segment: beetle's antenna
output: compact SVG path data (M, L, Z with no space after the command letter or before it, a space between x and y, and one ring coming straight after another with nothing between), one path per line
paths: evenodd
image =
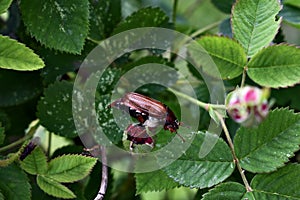
M183 142L185 142L185 139L182 137L184 136L182 136L178 133L176 131L176 135L180 137Z

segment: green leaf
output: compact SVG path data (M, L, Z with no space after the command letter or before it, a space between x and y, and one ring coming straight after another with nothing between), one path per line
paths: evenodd
M230 14L231 12L232 5L234 4L235 0L211 0L212 3L221 11L225 13L226 13Z
M2 124L0 121L0 145L2 145L4 141L5 137L5 133L4 135L5 132L5 128L3 126L2 128Z
M205 133L200 132L195 138L189 149L188 149L184 155L165 168L162 169L167 173L167 175L172 178L177 182L185 186L193 188L195 187L200 188L210 187L217 184L221 182L231 175L234 170L234 165L232 156L229 148L225 142L221 138L217 138L217 136L209 133ZM210 152L203 158L199 158L199 152L202 145L205 137L209 137L208 141L212 141L217 140L216 144ZM165 158L162 158L161 162L164 162Z
M61 147L56 150L55 151L52 155L51 157L53 158L66 154L80 154L84 151L84 147L83 146L79 146L74 144L70 145Z
M136 182L136 193L139 194L146 192L155 191L159 191L171 189L179 186L179 184L175 182L174 181L174 180L169 177L161 170L159 170L155 171L146 173L137 173L135 174Z
M45 66L43 61L30 49L23 44L18 42L15 40L8 38L10 37L2 36L0 34L0 68L17 70L22 71L30 71L40 69L44 67Z
M45 174L48 168L47 159L46 155L44 153L40 147L36 147L21 163L21 165L22 169L26 171L28 173L34 175L41 174Z
M90 41L91 40L87 40L85 43L84 48L80 55L76 55L63 52L59 52L55 50L41 47L39 51L39 55L43 58L44 61L46 66L42 69L41 74L43 78L44 83L47 85L61 79L63 75L64 75L69 72L73 72L77 70L79 66L78 65L83 62L83 61L86 57L96 45L95 43Z
M215 199L222 200L241 200L243 196L246 192L245 186L241 185L240 183L232 182L225 182L227 183L222 183L209 191L208 193L204 194L203 199L201 200L217 200Z
M100 0L98 1L90 0L90 28L89 37L93 39L94 40L102 40L108 37L112 32L114 28L120 21L122 16L121 15L121 1L119 0Z
M213 59L217 66L221 74L222 79L230 79L234 78L238 76L243 73L243 68L246 64L247 62L247 58L242 47L237 43L229 38L223 37L214 36L212 37L206 36L208 37L203 37L199 40L198 41L202 46L209 54Z
M300 1L296 0L285 0L283 1L284 5L288 5L293 6L300 8Z
M37 183L40 188L46 193L55 197L67 199L75 198L76 197L74 193L69 189L65 186L58 182L46 176L40 175L38 175L37 178Z
M300 164L290 164L275 172L268 174L259 174L254 177L251 182L251 186L254 192L246 193L243 199L247 198L251 199L264 200L274 199L287 200L293 200L300 199Z
M283 8L279 14L279 16L282 16L284 21L298 28L300 28L300 16L299 18L300 12L300 6L298 7L290 5L284 5Z
M298 0L284 0L283 4L284 2L284 5L289 5L294 6L300 8L300 1Z
M122 140L123 136L123 131L125 130L121 130L117 123L113 120L112 110L109 110L108 106L111 102L111 100L110 95L106 94L108 95L102 95L97 98L97 103L98 107L97 109L98 119L99 123L102 128L103 132L108 138L109 140L115 144L119 143ZM101 143L102 138L98 137L100 136L94 135L96 141Z
M64 155L54 159L49 162L49 169L47 173L47 176L52 179L59 182L68 183L77 181L82 179L88 175L97 161L97 159L96 158L79 155Z
M285 106L289 106L289 108L293 109L300 110L300 105L299 96L294 94L300 94L300 84L296 85L296 86L288 88L274 89L271 92L271 97L275 98L276 102L276 105Z
M41 94L43 86L42 87L42 82L40 77L40 73L38 71L28 72L23 72L10 70L0 69L0 92L1 96L0 101L0 107L6 107L18 105L29 101L35 98L39 95Z
M79 54L83 48L85 39L87 37L88 31L89 4L88 0L72 0L74 1L64 0L59 1L55 0L51 1L27 0L22 0L20 4L22 14L22 18L26 27L31 34L39 41L44 45L49 48L53 48L62 51Z
M0 14L1 14L7 11L7 10L11 4L12 2L12 0L0 0Z
M234 36L241 44L246 52L247 56L251 57L264 47L270 44L270 43L274 38L280 26L281 20L275 21L276 16L281 8L278 0L256 0L248 1L238 0L233 8L232 21L232 25Z
M216 124L220 124L220 119L219 119L217 114L215 110L211 107L210 106L208 111L210 116L213 120L214 120Z
M21 200L19 199L26 200L30 200L31 192L31 187L29 183L29 180L25 173L18 167L14 164L12 164L6 167L0 167L0 180L1 178L0 185L0 190L3 195L4 195L4 199L15 200Z
M296 47L292 46L282 45L278 45L274 46L271 46L264 49L257 54L250 60L247 73L252 80L259 84L263 86L276 88L280 87L284 87L291 86L295 84L300 82L300 62L299 64L300 56L300 49Z
M161 9L157 8L146 7L148 8L143 8L133 13L120 23L113 32L113 34L115 34L128 30L136 28L149 27L166 27L168 23L169 18L168 17Z
M74 124L72 112L72 94L73 86L71 83L64 81L60 82L56 82L48 87L44 92L44 97L39 102L37 108L38 110L37 115L40 120L41 124L47 128L50 131L62 136L66 137L73 138L77 136L77 132Z
M0 200L5 200L5 198L0 189Z
M236 154L243 169L256 173L269 172L273 171L282 166L293 156L293 152L299 150L300 138L300 114L295 114L291 111L287 109L277 109L270 112L266 119L256 128L251 129L242 127L238 130L235 136L234 141Z

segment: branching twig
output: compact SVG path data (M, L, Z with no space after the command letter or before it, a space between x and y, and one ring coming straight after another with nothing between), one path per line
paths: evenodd
M108 169L106 163L107 165L107 161L106 148L102 146L100 148L101 152L102 166L102 174L100 187L97 196L93 199L96 200L102 200L104 198L106 191L108 183Z
M221 114L216 110L215 112L217 116L221 123L222 129L223 129L227 140L235 162L237 167L245 186L247 191L249 192L253 190L252 189L250 186L244 173L244 171L241 167L238 159L235 153L234 146L232 141L228 130L224 120ZM199 106L208 110L210 107L214 109L226 109L226 106L224 105L218 105L205 103L191 97L183 93L176 91L172 89L168 88L168 90L179 96L180 96Z
M185 94L178 91L174 90L170 88L168 88L168 90L176 95L180 96L199 106L205 109L205 110L209 110L209 108L222 109L226 110L226 106L225 105L213 104L205 103L200 101Z
M21 144L32 137L36 131L38 127L38 124L34 126L30 128L30 129L26 135L18 140L6 146L0 148L0 152L3 152L15 147Z
M228 130L224 120L222 116L217 111L216 113L221 123L223 129L230 148L235 162L239 172L243 181L247 191L250 192L252 191L252 188L250 186L244 173L244 171L241 167L238 159L236 155L234 150L234 146L232 141Z
M206 26L206 27L201 28L197 30L189 36L192 38L194 38L198 36L206 31L207 31L218 26L219 26L222 21L219 21L215 22Z
M245 83L246 75L247 71L247 67L245 66L243 71L241 84L240 87L244 87Z

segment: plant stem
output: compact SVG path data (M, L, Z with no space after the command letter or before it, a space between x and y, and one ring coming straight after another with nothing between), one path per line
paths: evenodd
M99 45L101 42L102 41L95 40L90 37L87 37L87 39L94 43Z
M172 17L172 21L175 27L176 21L177 10L178 0L173 0L173 6Z
M47 156L50 157L51 146L52 140L52 134L53 133L49 132L48 137L48 145L47 152Z
M175 28L176 25L176 20L177 10L178 0L173 0L173 4L172 17L172 21L174 25ZM170 46L170 50L169 61L172 62L177 56L177 54L174 55L173 53L174 47L173 45Z
M206 31L207 31L218 26L222 21L218 21L208 25L207 26L200 29L199 29L190 35L190 37L194 38Z
M168 90L176 95L180 96L184 98L197 105L198 105L206 110L209 110L209 108L222 109L226 110L226 106L225 105L213 104L205 103L200 101L185 94L170 88L168 88Z
M246 77L247 67L245 66L243 71L241 85L240 84L241 89L243 86L244 88L245 82Z
M107 187L108 183L108 169L106 163L107 165L107 161L106 148L103 146L100 147L101 152L102 166L102 172L101 183L100 188L97 195L94 199L95 200L101 200L103 199L106 192Z
M228 130L224 120L222 116L216 110L216 113L220 121L225 134L227 140L233 156L234 160L234 161L236 164L239 172L246 188L247 192L251 192L252 190L252 189L248 182L243 170L240 165L239 161L235 153L234 146L232 141Z
M6 146L0 148L0 152L3 152L15 147L21 144L33 136L38 126L37 124L36 126L32 127L31 128L28 133L29 134L27 134L23 137L16 141Z
M221 21L217 21L219 22L216 22L200 29L190 35L190 37L187 37L183 39L180 43L176 45L176 49L174 49L173 53L175 53L177 55L177 53L179 50L179 48L186 44L187 44L192 41L194 40L192 39L206 31L211 29L217 26L221 23ZM176 60L174 59L178 56L174 56L173 55L173 59L171 55L170 60L171 61ZM171 49L171 53L172 55L172 51Z
M221 123L223 129L230 148L232 154L234 159L235 164L236 162L237 167L245 186L247 191L249 192L253 190L252 189L249 184L243 170L240 165L239 161L235 153L234 146L232 141L228 130L224 120L221 114L217 111L215 111L216 114ZM194 103L207 110L211 107L211 108L220 109L226 109L226 105L222 105L210 104L202 102L187 95L178 91L168 88L169 91L188 100L193 103Z

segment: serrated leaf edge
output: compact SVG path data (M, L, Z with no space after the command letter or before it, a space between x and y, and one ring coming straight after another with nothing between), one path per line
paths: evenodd
M276 45L268 46L264 47L261 49L254 55L252 57L248 63L247 66L248 67L251 62L251 60L257 56L258 56L262 53L261 52L268 48L274 48L279 46L294 47L298 49L300 49L300 47L295 45L296 44L291 44L283 42L283 43L278 44ZM299 82L293 84L287 85L281 85L277 87L272 87L274 86L270 87L276 89L283 88L287 88L292 87L300 83L300 79ZM260 68L258 67L249 67L249 69L252 68ZM257 82L252 79L249 75L248 75L251 79L252 80L255 82Z
M148 191L139 192L137 190L136 194L140 194L150 192L157 192L166 191L170 189L172 189L180 187L181 186L177 183L179 182L174 182L178 185L170 188L154 189L146 190ZM141 187L139 187L139 190L141 191L146 185L146 183ZM162 171L163 173L174 181L174 179L170 177L163 171ZM154 177L155 176L151 177L154 178Z
M97 162L98 159L90 156L88 156L77 154L64 154L62 155L61 155L53 159L48 162L48 171L46 173L47 177L51 178L52 180L51 174L49 174L49 173L51 166L52 163L57 161L59 159L69 157L76 157L80 158L81 157L90 158L90 162L95 161L94 163L89 170L85 171L87 172L87 175L84 177L88 176ZM74 180L74 181L59 182L61 183L73 183L78 181L79 180ZM87 164L88 163L81 163L80 165L76 165L76 167ZM55 175L58 175L58 173L55 173ZM53 179L54 180L58 182L57 180ZM79 179L80 180L83 178Z
M296 113L295 113L293 109L283 108L277 108L272 111L272 112L276 112L287 111L295 116L300 114ZM274 168L276 169L272 169L268 171L251 171L253 172L260 173L258 172L262 173L264 172L265 173L269 173L273 172L282 167L286 164L285 163L281 163L283 164L277 166L277 167ZM242 157L237 158L240 160L243 160L245 158L249 155L256 151L261 147L266 145L266 143L264 143L258 148L257 148L253 151L252 151L246 155ZM282 133L285 132L291 128L291 127L296 125L296 124L300 122L300 117L298 120L286 129L280 133ZM285 162L289 160L287 159L290 158L294 156L296 154L294 154L297 150L294 151L294 152L290 154L290 156L285 159ZM272 141L274 139L273 137ZM277 138L277 135L276 136Z
M19 42L18 41L11 38L7 36L0 35L0 38L6 39L11 42L15 45L19 45L27 51L28 51L28 54L32 54L30 56L35 59L37 59L37 62L35 63L28 63L31 64L40 65L40 67L32 69L18 69L2 66L0 66L0 68L13 70L20 71L33 71L41 69L46 66L45 65L45 64L41 58L36 54L35 54L33 50L28 47L24 44ZM12 58L12 60L15 60L15 58ZM5 59L9 59L11 58L7 58Z
M74 199L76 196L73 192L74 191L72 191L67 187L59 182L55 180L50 177L46 176L47 175L38 175L36 178L37 180L38 178L38 176L42 177L43 178L45 177L55 182L56 182L66 189L66 190L70 192L71 196L72 194ZM47 191L46 191L40 187L40 186L38 183L39 188L43 191L49 195L60 198L64 198L60 196L55 196L55 195L50 193Z

